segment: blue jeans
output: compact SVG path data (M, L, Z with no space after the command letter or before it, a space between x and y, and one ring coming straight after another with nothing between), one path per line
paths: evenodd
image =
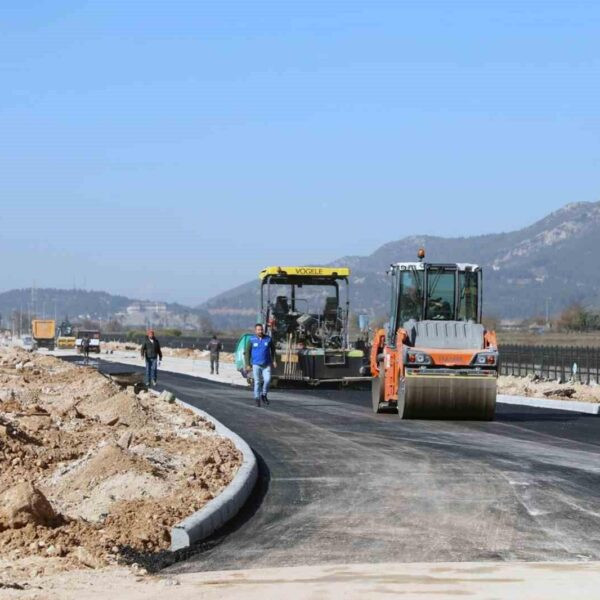
M271 366L252 365L253 378L254 382L254 398L258 399L261 394L266 395L268 394L269 387L271 379ZM261 384L262 386L262 392L261 389Z
M146 358L146 376L145 374L146 381L146 385L149 386L152 382L157 380L157 366L158 358Z

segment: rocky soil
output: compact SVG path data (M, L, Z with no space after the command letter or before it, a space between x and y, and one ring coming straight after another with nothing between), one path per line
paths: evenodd
M579 401L600 403L600 384L588 385L576 382L570 382L562 383L540 379L535 376L522 377L506 376L500 376L498 380L498 393L502 394L554 399Z
M0 566L0 589L9 585L27 585L28 577L76 568L97 568L116 564L129 552L156 553L169 548L171 527L218 495L234 476L241 462L240 454L230 441L215 435L212 424L174 403L172 395L122 390L91 368L71 365L53 357L29 354L14 348L0 348Z

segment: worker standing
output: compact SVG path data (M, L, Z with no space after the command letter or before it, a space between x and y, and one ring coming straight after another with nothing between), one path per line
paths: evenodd
M219 373L219 355L223 348L221 341L214 334L205 349L210 352L210 373L213 374L216 372L217 376Z
M275 351L274 345L270 336L265 335L263 325L259 323L255 327L255 334L249 338L246 346L245 357L245 363L247 368L252 369L254 384L254 398L257 406L261 407L261 402L266 405L269 405L268 394L271 377L271 367L276 368Z
M152 329L149 329L141 348L141 356L146 360L146 369L145 382L148 387L157 385L157 370L158 360L162 361L162 353L159 341L156 338Z
M84 364L88 364L89 360L90 344L90 340L88 334L84 334L84 336L82 340L81 345L84 356Z

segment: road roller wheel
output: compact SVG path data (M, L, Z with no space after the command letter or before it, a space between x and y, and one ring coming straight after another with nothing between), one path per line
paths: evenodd
M371 383L372 405L374 413L380 413L384 411L380 404L384 402L384 396L385 388L384 384L385 380L385 372L382 365L380 368L379 375L372 378Z
M420 375L398 378L398 413L401 419L428 419L489 421L494 418L496 399L496 379L489 377L431 377Z

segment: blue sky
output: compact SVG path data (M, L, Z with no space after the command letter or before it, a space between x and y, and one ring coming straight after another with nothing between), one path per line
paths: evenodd
M569 202L600 200L600 2L308 1L103 1L91 2L6 0L0 4L0 251L4 266L0 290L26 286L86 287L130 295L196 304L222 290L252 278L266 264L325 262L344 255L372 253L381 243L418 233L459 236L520 228Z

